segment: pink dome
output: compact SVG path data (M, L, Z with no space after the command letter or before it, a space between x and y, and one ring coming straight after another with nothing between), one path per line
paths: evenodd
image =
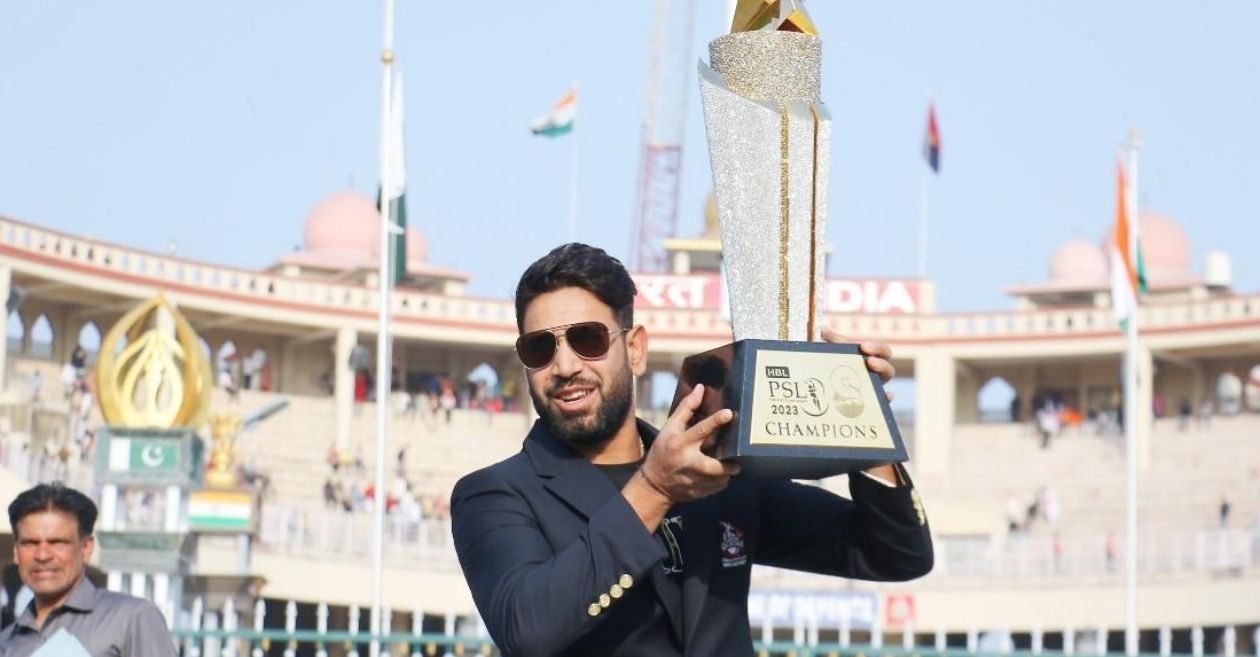
M1186 234L1174 220L1165 216L1151 212L1142 212L1139 220L1141 248L1144 264L1150 280L1186 277L1190 273L1191 259L1190 243ZM1109 252L1112 242L1110 230L1103 240L1104 251Z
M335 194L318 203L308 216L304 226L304 250L308 252L334 252L361 255L375 260L379 253L380 227L380 216L373 201L356 193L347 191ZM409 262L427 261L427 242L422 233L413 227L406 230L407 258Z
M1073 238L1060 246L1053 256L1050 265L1050 278L1054 281L1099 282L1107 280L1108 270L1107 258L1100 248L1080 238Z
M408 263L415 263L427 261L427 242L422 233L415 228L410 227L406 228L406 259ZM379 252L379 233L375 233L368 253L375 262ZM379 218L373 220L373 231L379 230Z
M427 242L422 233L416 228L408 227L406 230L406 257L408 262L422 262L428 260L427 246Z
M335 194L318 203L307 217L304 227L304 250L309 251L334 250L338 251L376 254L380 217L372 201L356 193L347 191Z

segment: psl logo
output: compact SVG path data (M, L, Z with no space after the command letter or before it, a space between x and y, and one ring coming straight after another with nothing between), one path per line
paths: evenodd
M833 385L834 392L832 401L835 408L844 416L851 419L859 417L864 409L864 402L862 398L862 386L863 380L858 372L848 366L839 366L834 369L830 377Z
M767 383L771 399L777 402L789 402L799 407L803 413L815 417L821 417L827 411L826 389L822 381L815 377L801 380L772 380Z

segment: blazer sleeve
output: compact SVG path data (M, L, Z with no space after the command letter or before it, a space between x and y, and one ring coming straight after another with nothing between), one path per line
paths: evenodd
M891 487L856 473L849 477L852 501L821 488L784 480L767 481L760 497L760 526L757 538L756 563L851 578L880 581L904 581L925 575L932 569L934 557L929 526L917 493L903 467L898 463L897 468L904 484Z
M614 584L622 585L627 574L634 585L646 578L650 568L666 556L665 548L648 533L628 502L620 495L614 495L589 518L587 528L570 544L554 551L539 528L533 510L524 495L491 471L480 471L458 482L452 496L452 529L458 558L480 613L499 649L508 657L539 657L557 654L607 617L608 607L615 608L616 601L609 596L607 605L600 605L601 594L607 595Z

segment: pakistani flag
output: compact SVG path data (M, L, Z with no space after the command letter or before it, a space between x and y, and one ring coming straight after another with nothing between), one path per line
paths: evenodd
M533 134L548 137L559 137L572 131L575 123L577 108L577 86L569 90L561 100L554 105L548 113L535 119L530 125L530 129Z
M405 278L407 269L405 188L406 184L404 141L404 114L402 77L400 71L395 74L391 92L391 105L389 109L387 142L384 146L388 151L390 166L390 177L388 194L382 194L378 189L378 211L381 207L380 199L385 195L389 201L388 214L382 212L396 229L391 231L392 254L394 259L393 268L393 282L397 283Z
M108 463L110 471L121 472L137 472L161 470L178 470L180 466L178 442L165 439L127 438L114 438L109 445Z

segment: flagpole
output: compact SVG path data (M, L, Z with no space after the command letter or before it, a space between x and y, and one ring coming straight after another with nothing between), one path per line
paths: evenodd
M570 179L568 225L567 242L576 242L577 217L578 209L579 159L579 136L580 132L579 123L575 120L573 125L572 134L571 175ZM573 84L574 101L574 112L576 116L578 98L579 84Z
M1138 655L1139 639L1137 613L1137 453L1139 433L1140 413L1152 411L1138 408L1138 321L1139 315L1138 290L1134 290L1134 306L1126 323L1126 343L1124 377L1124 403L1126 458L1126 527L1125 580L1125 638L1126 654L1132 657ZM1128 161L1128 248L1129 258L1136 261L1138 254L1139 213L1138 208L1138 150L1140 142L1135 129L1125 147Z
M394 0L384 0L384 24L383 47L381 58L383 64L380 157L380 244L378 259L378 325L375 397L376 407L375 475L373 506L373 537L370 628L369 656L376 657L380 655L380 638L383 626L383 576L386 438L392 362L389 328L390 292L392 277L390 240L392 217L390 209L391 172L392 168L390 142L393 71Z
M928 248L928 231L930 207L930 181L931 175L926 167L921 178L920 211L918 234L918 277L924 280L927 276Z

